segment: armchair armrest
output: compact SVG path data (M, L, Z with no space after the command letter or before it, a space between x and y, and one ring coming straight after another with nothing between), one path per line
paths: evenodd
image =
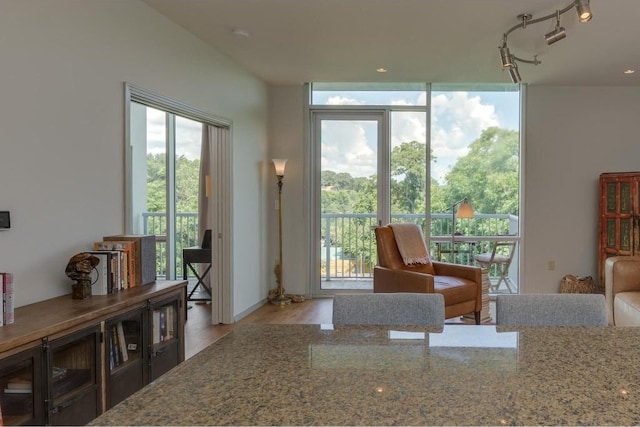
M640 291L640 256L615 256L605 259L605 296L608 308L608 318L609 324L614 325L614 298L616 293L631 291Z
M374 269L374 292L384 293L387 292L402 292L425 293L434 293L434 280L433 276L428 274L402 270L385 268L377 265Z
M476 311L480 311L482 308L482 271L480 267L442 262L432 262L436 275L449 276L466 279L477 284L476 293Z
M481 284L482 282L481 267L442 262L432 261L436 275L450 276L462 278Z

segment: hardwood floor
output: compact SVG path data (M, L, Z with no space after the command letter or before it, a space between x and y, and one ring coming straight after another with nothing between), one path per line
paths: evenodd
M313 298L300 303L293 303L287 306L277 306L267 303L235 324L227 325L211 325L211 305L206 303L188 303L193 307L188 310L188 318L185 328L185 358L188 359L234 329L239 325L250 323L297 324L313 324L332 323L333 298ZM490 308L493 320L495 318L495 301L490 301ZM460 319L447 319L447 323L460 323Z
M211 325L211 305L206 303L188 303L193 307L188 310L188 319L185 326L185 358L188 359L238 326L247 323L271 323L312 324L331 323L332 315L332 298L313 298L300 303L293 303L287 306L277 306L267 303L240 321L230 325Z

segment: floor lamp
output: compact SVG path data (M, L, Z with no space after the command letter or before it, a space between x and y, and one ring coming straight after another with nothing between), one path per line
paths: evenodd
M452 227L451 250L451 261L455 263L455 238L456 228L455 226L456 216L459 218L465 218L469 219L474 218L474 212L473 208L466 197L465 198L453 204L451 209L452 211ZM456 207L458 207L457 214L456 213Z
M275 305L286 305L291 303L291 298L287 297L283 286L282 273L283 269L282 268L283 264L282 257L282 190L285 166L288 159L272 159L273 162L278 182L278 213L279 247L279 262L274 271L276 276L277 286L275 294L270 298L270 302Z

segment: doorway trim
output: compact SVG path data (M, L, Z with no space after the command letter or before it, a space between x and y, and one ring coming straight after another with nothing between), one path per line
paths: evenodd
M212 229L212 248L217 249L212 257L210 278L212 290L211 324L226 323L234 323L233 312L233 285L232 217L232 121L194 108L182 103L125 82L124 86L125 124L124 128L125 190L125 213L124 217L125 233L131 233L133 228L132 207L133 202L132 181L132 146L130 138L130 105L132 101L207 124L229 129L229 137L211 156L211 163L217 178L212 184L213 194L216 194L218 203L211 208L212 224L217 229Z

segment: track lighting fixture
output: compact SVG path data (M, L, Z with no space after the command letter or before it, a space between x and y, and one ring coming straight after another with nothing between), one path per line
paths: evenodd
M499 49L503 68L505 68L512 67L514 64L511 57L510 51L505 42Z
M520 58L511 53L508 47L507 40L509 34L518 29L524 29L529 25L538 23L556 18L556 26L552 31L544 35L546 43L550 45L566 37L566 33L565 28L561 26L560 19L561 15L575 7L578 14L578 18L581 23L589 22L592 18L592 14L588 0L574 0L568 5L552 14L546 15L539 18L533 19L531 14L521 14L517 16L521 22L508 30L503 35L503 40L502 44L499 48L500 57L503 69L507 69L513 83L518 83L522 80L517 67L517 62L529 63L535 65L541 64L536 55L531 59L526 59Z
M544 35L547 44L550 45L566 37L566 33L564 27L560 27L560 16L559 11L557 11L556 20L556 25L554 30Z
M521 78L517 65L514 60L513 65L514 66L508 67L508 71L513 84L517 84L521 82Z
M592 15L589 3L589 0L576 0L575 4L577 11L579 20L582 24L588 22L592 19Z

